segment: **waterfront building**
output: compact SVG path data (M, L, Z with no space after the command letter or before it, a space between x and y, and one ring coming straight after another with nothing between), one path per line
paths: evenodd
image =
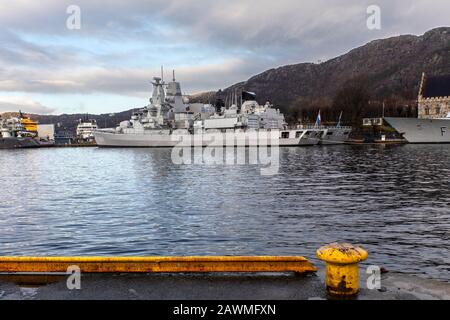
M447 117L450 113L450 75L436 76L428 76L423 72L421 80L418 98L418 119L434 119Z

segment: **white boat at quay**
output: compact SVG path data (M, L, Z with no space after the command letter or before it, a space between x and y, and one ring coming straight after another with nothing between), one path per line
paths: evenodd
M161 78L155 76L153 83L153 91L149 105L133 113L130 120L122 121L117 128L99 129L93 132L98 146L107 147L173 147L178 145L205 146L261 146L265 145L300 146L323 144L342 144L347 140L352 127L337 126L333 127L319 126L306 126L300 125L293 128L289 128L282 113L268 102L264 105L259 105L254 98L244 101L238 106L238 99L228 107L216 107L206 104L192 103L182 94L180 84L174 77L172 81L166 84Z
M76 136L79 141L89 142L94 140L94 132L99 128L95 119L88 119L87 117L84 119L80 119L76 129Z

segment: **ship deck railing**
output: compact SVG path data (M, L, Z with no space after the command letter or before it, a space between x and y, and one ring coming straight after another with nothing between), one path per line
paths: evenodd
M329 126L323 125L319 126L313 125L298 125L294 126L290 126L289 129L297 129L304 130L308 129L309 130L314 129L318 130L331 129L335 129L350 130L353 128L350 126Z

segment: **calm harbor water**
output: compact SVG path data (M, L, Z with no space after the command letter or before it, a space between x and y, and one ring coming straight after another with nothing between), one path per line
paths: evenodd
M450 281L450 145L417 145L381 146L345 146L281 148L279 175L261 176L259 167L254 165L175 165L170 161L171 149L131 149L65 148L0 151L0 174L2 185L0 195L0 255L265 255L303 255L320 264L315 258L315 250L322 245L334 241L346 241L361 245L369 251L368 264L376 264L392 270Z

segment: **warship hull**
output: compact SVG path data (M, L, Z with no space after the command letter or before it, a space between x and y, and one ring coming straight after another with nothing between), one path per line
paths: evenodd
M450 143L450 119L427 119L407 118L385 117L385 121L406 139L410 143Z
M164 147L187 146L200 146L204 147L209 146L215 147L226 146L265 146L270 145L270 140L259 139L255 139L248 135L243 133L235 133L230 136L224 133L206 133L193 135L191 134L182 135L170 134L144 133L128 134L103 131L96 131L94 134L97 145L101 147ZM276 144L283 146L310 146L319 144L321 132L313 135L296 137L296 131L291 131L288 138L279 138Z

